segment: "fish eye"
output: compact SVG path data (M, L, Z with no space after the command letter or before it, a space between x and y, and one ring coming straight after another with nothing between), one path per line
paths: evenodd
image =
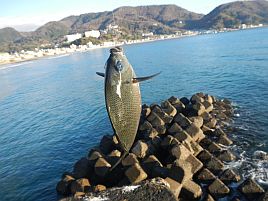
M121 71L123 70L123 66L120 60L116 60L115 65L116 70L120 72Z

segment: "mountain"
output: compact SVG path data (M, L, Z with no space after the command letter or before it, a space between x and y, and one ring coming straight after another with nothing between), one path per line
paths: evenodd
M195 20L200 19L203 15L191 12L175 5L154 5L152 6L124 7L118 8L111 12L90 13L81 15L77 17L73 16L64 19L60 21L70 26L72 32L85 31L89 29L104 29L110 24L114 23L130 31L144 30L143 31L156 29L156 33L158 28L151 26L154 24L168 31L172 30L174 28L182 28L187 22Z
M13 51L21 49L32 49L34 46L37 47L41 44L54 44L60 42L64 35L75 33L82 33L91 29L105 29L110 24L115 24L119 25L121 31L127 34L133 34L145 32L153 32L156 34L166 34L173 33L177 30L183 28L187 23L201 19L204 15L195 13L174 5L154 5L150 6L126 7L121 7L111 11L107 11L103 12L82 14L78 16L69 16L59 21L49 22L32 32L22 33L17 32L19 37L13 37L7 36L6 31L0 32L0 38L10 37L4 40L5 44L6 45L0 46L0 51L10 51L10 46Z
M41 38L45 40L52 41L57 39L62 36L67 35L69 32L70 31L68 26L63 23L59 21L60 22L52 21L54 22L49 22L39 28L35 31L34 30L33 36L38 37L36 38Z
M22 37L21 33L17 31L13 28L9 27L1 29L0 30L0 44L1 44L14 41L18 39L22 38Z
M125 35L133 35L148 32L152 32L156 34L169 34L184 29L210 29L235 28L242 24L268 24L268 2L263 0L256 0L254 1L240 1L224 4L217 7L208 14L204 15L195 13L174 5L158 5L131 7L120 7L112 11L82 14L78 16L69 16L59 21L49 22L32 32L19 32L12 28L8 28L0 29L0 51L17 51L23 49L31 49L46 45L46 47L53 46L54 44L62 42L64 35L75 33L82 33L91 29L104 29L110 24L118 24L121 32Z
M224 4L217 7L208 14L203 17L202 19L198 20L193 24L192 24L187 28L198 29L211 29L232 28L236 28L242 24L268 24L268 1L260 0L256 1L240 1Z

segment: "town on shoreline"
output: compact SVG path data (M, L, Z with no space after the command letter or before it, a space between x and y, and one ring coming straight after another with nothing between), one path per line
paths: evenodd
M74 34L65 36L67 41L70 42L70 45L66 47L59 47L55 46L54 48L43 49L35 48L35 50L23 50L19 52L10 53L6 52L2 53L0 51L0 68L8 64L17 63L33 60L39 59L44 57L48 57L60 55L66 55L71 54L77 52L83 52L101 48L107 48L117 46L135 44L140 43L151 42L160 40L173 39L192 36L207 34L215 34L223 32L227 32L248 29L264 27L260 24L258 25L245 25L238 29L234 29L226 28L222 30L216 30L196 31L192 31L188 30L184 32L179 32L175 34L167 35L155 35L152 33L144 33L140 39L127 40L121 41L123 40L116 40L99 42L98 44L94 44L90 41L85 45L77 45L71 42L82 38L82 34ZM97 39L99 37L99 33L94 30L88 32L89 36Z

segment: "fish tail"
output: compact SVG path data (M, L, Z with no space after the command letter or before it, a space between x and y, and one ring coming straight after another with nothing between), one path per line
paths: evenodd
M108 170L111 172L116 166L120 164L120 163L125 157L128 153L128 151L124 151L123 155L119 158L119 159L113 166L113 167L110 168L112 169Z

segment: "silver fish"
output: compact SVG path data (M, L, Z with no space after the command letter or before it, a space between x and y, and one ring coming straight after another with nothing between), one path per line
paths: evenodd
M113 128L120 144L120 145L124 152L122 156L119 160L111 169L111 170L119 164L122 159L126 156L133 144L136 136L140 119L141 107L141 96L140 92L139 83L141 81L147 80L159 74L159 73L148 77L136 78L135 72L125 56L121 47L117 47L110 49L110 56L106 63L106 67L105 74L97 72L97 74L105 78L105 96L106 108Z

